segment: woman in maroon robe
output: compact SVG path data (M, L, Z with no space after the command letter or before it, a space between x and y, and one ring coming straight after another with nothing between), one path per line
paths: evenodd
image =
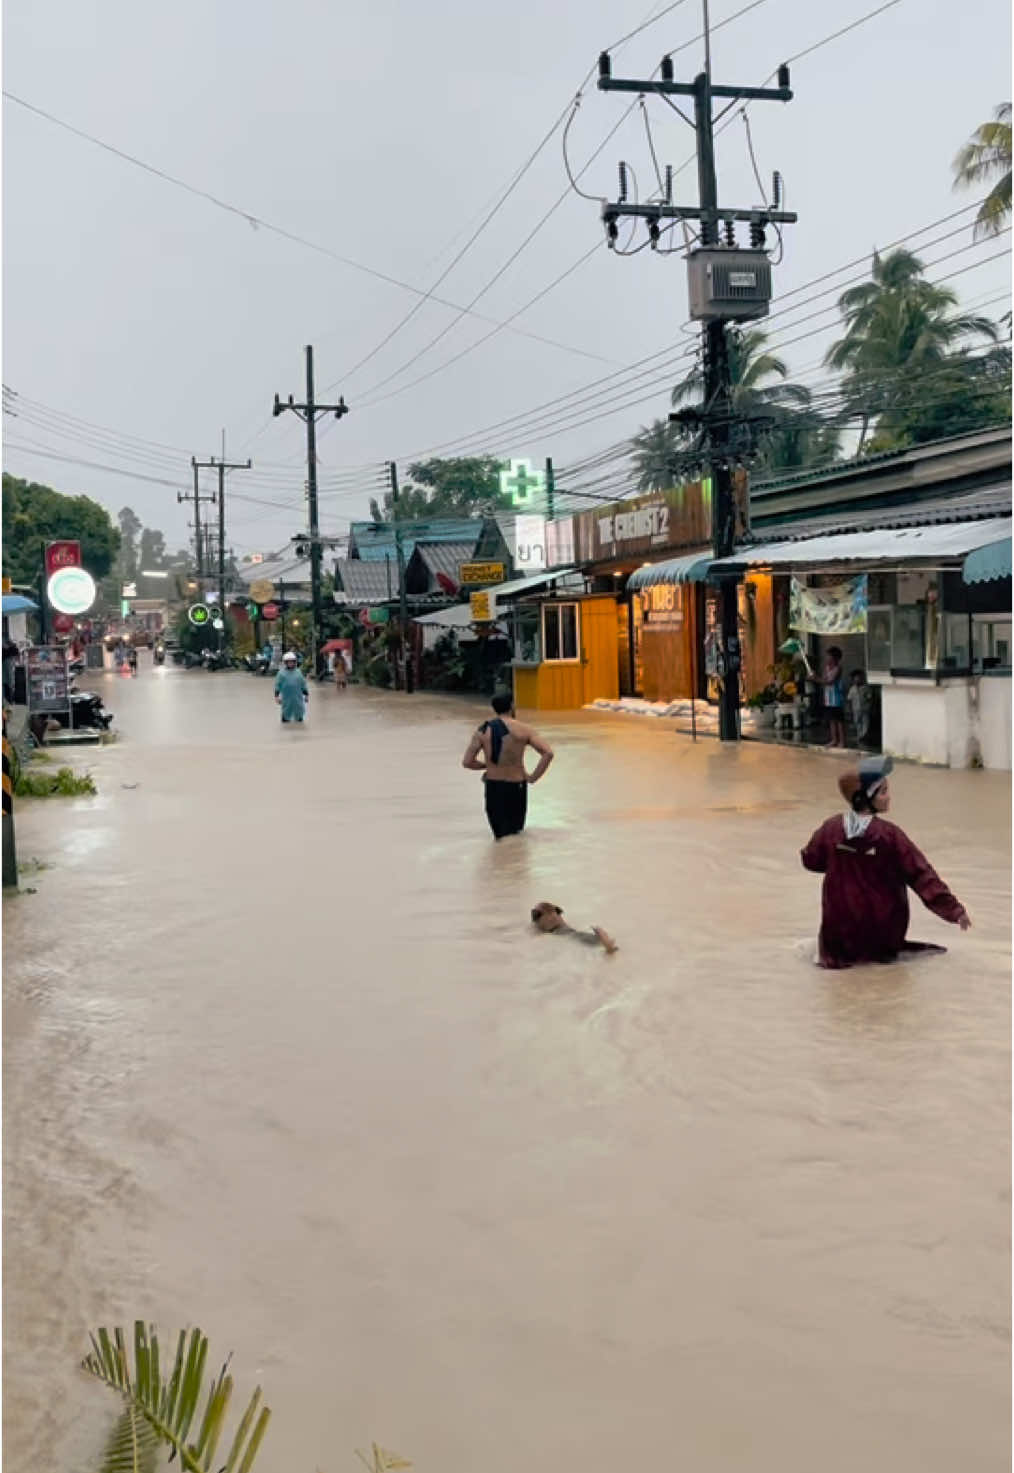
M971 924L968 914L918 849L901 829L880 817L890 806L887 776L892 767L891 758L871 758L839 779L839 788L850 809L825 821L800 853L805 869L823 874L821 927L819 937L820 966L834 970L864 963L887 963L904 953L946 951L945 947L905 940L909 920L908 887L937 915L967 931Z

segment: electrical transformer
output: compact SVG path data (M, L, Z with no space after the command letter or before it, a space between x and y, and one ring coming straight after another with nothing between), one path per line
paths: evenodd
M689 303L690 317L695 321L724 320L739 321L762 317L768 314L772 290L770 261L765 251L710 246L693 250L688 257Z

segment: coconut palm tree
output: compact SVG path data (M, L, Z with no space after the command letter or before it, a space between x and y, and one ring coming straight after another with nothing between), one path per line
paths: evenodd
M1010 102L1004 102L995 109L993 120L979 126L954 161L955 188L969 188L995 181L980 207L975 224L976 237L998 234L1010 220L1012 207L1012 107Z
M733 421L731 447L735 453L749 457L763 474L804 468L820 460L835 458L839 436L838 428L822 422L812 407L810 393L804 386L788 382L789 369L784 360L767 350L767 333L757 328L729 327L725 330L731 382L730 408ZM693 407L703 405L705 387L703 370L698 364L672 392L672 404L687 406L689 422L693 420Z
M679 455L686 443L685 432L668 420L656 419L651 425L644 428L630 441L638 489L643 492L663 491L674 486L678 478Z
M922 262L912 253L900 248L886 256L874 253L870 280L845 291L837 303L846 328L843 336L827 352L824 363L844 375L842 421L859 419L861 427L859 450L864 449L872 423L885 430L892 410L918 392L919 377L938 371L945 360L967 348L976 338L995 342L999 333L989 318L954 312L959 299L951 289L926 281Z

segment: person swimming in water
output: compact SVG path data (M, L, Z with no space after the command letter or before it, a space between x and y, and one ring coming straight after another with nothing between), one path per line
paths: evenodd
M462 761L463 768L483 772L486 816L495 839L522 832L526 823L528 786L537 782L543 777L554 757L553 749L532 729L516 720L512 696L502 691L492 697L494 718L483 723L473 735ZM525 771L524 756L528 746L539 754L539 761L530 774Z

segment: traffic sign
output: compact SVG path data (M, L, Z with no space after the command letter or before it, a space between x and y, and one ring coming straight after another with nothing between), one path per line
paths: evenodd
M280 609L276 603L270 602L266 602L262 607L260 611L261 618L268 622L273 622L279 617Z
M485 585L504 582L506 570L502 562L487 562L462 563L459 567L459 580L461 585Z
M275 592L273 582L263 579L252 582L249 588L250 597L257 603L265 603L273 599Z
M214 621L222 618L222 609L217 603L213 603L208 606L208 611L210 618Z
M75 626L75 621L72 615L61 613L55 613L52 622L52 626L55 633L64 634L72 632Z
M195 603L188 608L188 617L191 624L200 627L207 625L210 620L210 614L206 605L199 603Z
M213 620L213 626L217 632L221 632L225 627L223 619L219 617Z

